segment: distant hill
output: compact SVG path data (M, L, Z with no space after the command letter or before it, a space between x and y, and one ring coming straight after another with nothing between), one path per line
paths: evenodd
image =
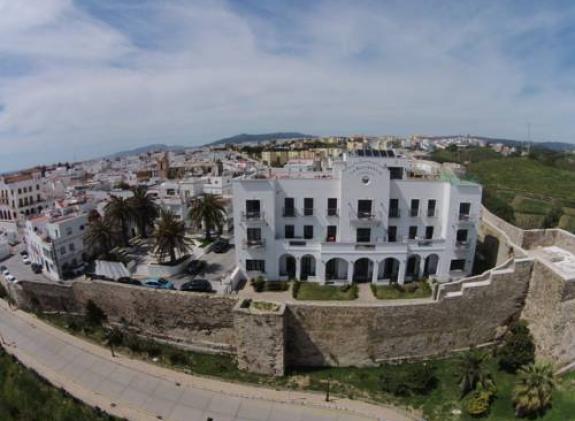
M209 145L213 145L236 144L256 142L257 143L266 141L275 140L295 138L308 138L317 137L312 135L308 135L296 132L275 132L277 133L253 134L241 134L234 136L217 140L208 144Z
M120 151L107 156L104 158L112 159L135 155L145 154L149 152L174 151L178 151L186 149L184 146L175 145L155 144L151 145L143 146L128 150Z
M563 142L551 142L547 141L539 142L529 142L517 140L507 139L503 139L484 137L474 137L483 140L490 143L501 143L508 146L524 146L530 143L532 148L542 149L546 149L558 152L563 152L575 150L575 144Z
M525 146L530 143L532 148L542 149L546 149L558 152L566 152L575 150L575 144L563 142L552 142L548 141L536 142L532 141L527 143L527 141L503 138L496 138L480 136L468 135L472 139L482 140L488 143L499 143L511 147L516 147ZM426 138L437 140L448 138L453 138L466 137L463 135L449 135L445 136L431 136Z

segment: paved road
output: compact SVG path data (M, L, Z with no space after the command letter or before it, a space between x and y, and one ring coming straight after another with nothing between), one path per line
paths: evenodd
M113 358L106 349L71 336L40 321L33 316L18 310L10 310L4 301L0 300L0 333L6 349L18 357L24 364L34 369L57 386L65 388L68 392L91 405L100 407L116 415L135 420L143 420L206 421L210 417L215 421L237 420L254 421L279 420L292 421L365 420L372 419L406 421L411 419L390 409L342 399L332 403L330 408L325 409L322 396L297 392L277 391L192 376L159 367L122 356ZM351 408L353 412L345 411L336 408Z
M19 247L14 249L14 254L10 257L1 262L0 261L0 265L6 266L10 273L15 276L17 280L27 280L31 281L40 282L54 283L55 281L51 280L42 274L35 274L31 269L31 265L25 265L22 260L22 256L18 252L22 249Z

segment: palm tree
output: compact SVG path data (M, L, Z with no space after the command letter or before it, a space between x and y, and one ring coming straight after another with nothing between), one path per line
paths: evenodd
M104 219L100 218L93 220L89 223L85 238L89 252L93 255L98 256L109 256L110 251L116 246L117 238L118 237L117 233L114 229L113 225Z
M464 354L460 362L460 377L459 384L462 397L476 388L478 384L484 384L488 383L484 365L487 356L483 353L472 349Z
M154 226L154 222L159 215L158 207L147 193L145 187L139 187L134 190L134 197L129 198L128 201L131 211L139 232L142 237L147 238L148 231Z
M191 241L185 235L185 223L177 219L175 215L169 211L161 210L160 214L160 218L153 235L154 241L154 251L158 256L159 261L163 262L166 256L170 256L170 263L176 262L176 253L185 254L191 246Z
M128 245L129 236L128 231L128 225L133 219L133 210L128 201L121 197L115 196L111 196L111 200L105 205L105 216L107 220L118 226L124 247Z
M207 240L211 239L211 229L215 227L219 230L221 230L225 221L226 211L222 199L215 195L211 194L205 194L203 198L196 199L193 203L188 215L188 217L191 221L199 226L203 223L205 231L205 239Z
M513 390L512 397L513 402L517 416L527 416L541 414L551 405L552 396L555 386L554 374L552 365L548 363L536 362L523 367L518 372L518 381Z

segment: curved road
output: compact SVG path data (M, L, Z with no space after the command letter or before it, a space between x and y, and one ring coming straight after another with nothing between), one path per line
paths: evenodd
M390 421L412 421L416 419L392 409L344 399L334 399L328 405L320 394L273 390L188 375L122 356L113 358L106 349L77 338L50 326L25 312L9 309L5 301L0 300L0 339L5 349L58 387L62 387L74 396L93 406L97 406L112 414L134 420L206 421L210 418L214 421L242 420L249 421L381 420Z

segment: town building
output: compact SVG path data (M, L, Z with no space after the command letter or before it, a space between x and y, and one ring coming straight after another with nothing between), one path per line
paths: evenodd
M48 206L43 195L43 188L44 180L40 171L37 172L27 172L6 176L0 177L0 227L10 230L16 230L17 225L25 220L26 217L39 214Z
M32 262L42 266L44 274L54 280L61 280L82 272L83 268L85 250L84 245L84 237L87 230L88 219L87 213L81 212L76 206L60 209L55 209L48 213L31 218L26 223L24 239L27 250Z
M410 160L396 155L393 151L360 150L345 154L341 160L336 161L330 171L312 171L292 173L274 171L234 180L233 187L234 226L237 264L249 278L262 274L270 280L296 279L320 282L397 282L401 284L424 277L432 277L442 282L462 277L472 272L482 193L481 185L460 180L451 173L444 173L438 164Z

